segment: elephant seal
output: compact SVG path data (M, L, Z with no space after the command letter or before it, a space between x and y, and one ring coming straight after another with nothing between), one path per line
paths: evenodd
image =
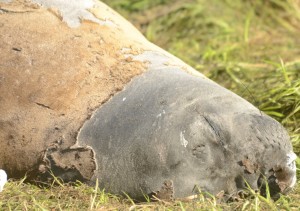
M66 2L62 0L34 0L28 1L0 0L0 105L0 168L5 170L9 177L19 178L27 174L28 181L43 182L50 182L53 174L67 182L79 180L87 183L99 181L99 186L112 193L119 194L126 193L135 199L142 200L145 195L168 200L197 194L200 190L216 194L221 191L230 194L246 188L248 183L252 188L264 190L267 182L270 187L272 196L286 192L295 185L296 179L295 156L286 130L277 122L264 114L245 100L210 80L177 58L146 40L133 26L103 3L92 0L74 0Z

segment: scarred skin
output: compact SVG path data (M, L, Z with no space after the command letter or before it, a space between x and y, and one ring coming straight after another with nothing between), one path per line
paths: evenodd
M10 178L19 178L27 174L28 180L38 182L51 181L52 173L67 182L78 180L89 183L99 180L99 186L112 193L119 194L126 192L134 199L143 200L144 195L169 200L197 194L199 190L216 194L223 190L229 196L247 187L246 182L253 188L264 191L266 178L270 186L273 198L279 193L285 193L295 185L295 156L286 130L277 122L264 114L245 100L208 79L177 58L149 42L128 22L101 2L90 0L65 1L61 0L0 1L0 168L5 170Z

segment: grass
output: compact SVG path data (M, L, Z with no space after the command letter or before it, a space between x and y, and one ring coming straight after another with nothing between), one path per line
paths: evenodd
M228 0L121 0L104 0L110 5L132 22L145 34L148 39L177 56L198 70L217 82L243 97L280 122L288 129L296 154L300 155L300 27L300 0L238 0L234 1ZM90 187L79 182L73 185L59 183L48 188L41 188L27 184L22 180L8 182L0 196L0 210L298 210L300 206L300 184L287 196L283 196L276 202L272 201L268 196L264 197L249 189L249 196L243 199L235 198L230 202L226 203L222 202L222 197L212 196L206 193L201 193L196 200L188 202L184 200L172 202L159 201L136 204L128 197L124 199L117 196L111 195L96 187ZM300 159L297 158L297 173L299 178Z
M171 202L160 201L156 202L134 203L130 198L121 198L113 195L107 194L104 190L100 190L97 186L93 187L88 186L79 182L71 185L67 184L59 185L60 184L53 185L47 188L43 188L24 183L22 179L21 181L11 181L5 185L5 192L0 194L0 209L3 210L84 210L167 210L298 210L300 197L297 193L299 191L299 185L292 193L287 196L282 196L279 200L275 202L268 197L263 197L258 193L252 190L247 191L248 196L243 199L237 198L233 198L230 202L224 203L222 200L222 195L218 196L213 196L207 193L200 193L197 198L191 201L182 200L178 200Z

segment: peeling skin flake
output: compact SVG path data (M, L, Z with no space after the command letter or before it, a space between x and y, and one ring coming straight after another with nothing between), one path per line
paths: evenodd
M187 146L188 142L185 138L183 132L181 132L180 134L180 138L181 146L182 144L185 148Z
M97 23L101 25L112 25L113 23L109 21L102 21L97 18L90 12L87 10L94 7L95 3L93 0L70 0L66 1L62 0L54 0L50 1L44 0L32 0L32 1L41 5L47 8L57 8L62 16L63 17L63 21L67 23L69 27L76 28L74 27L79 27L80 25L81 20L89 20L93 22Z
M10 3L12 1L10 0L0 0L0 4L1 2L6 3Z

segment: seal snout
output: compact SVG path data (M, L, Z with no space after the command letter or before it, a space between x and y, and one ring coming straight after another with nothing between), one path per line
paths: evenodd
M296 182L296 165L295 161L297 157L295 153L291 152L287 154L286 159L286 163L282 164L284 165L277 166L273 168L274 172L274 176L276 177L276 182L278 185L282 193L286 193L290 191L295 186Z

